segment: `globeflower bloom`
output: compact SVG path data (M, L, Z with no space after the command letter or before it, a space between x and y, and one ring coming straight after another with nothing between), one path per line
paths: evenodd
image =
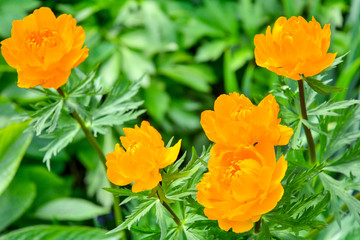
M240 145L252 145L261 141L269 141L273 146L280 145L286 145L293 134L293 130L286 126L280 124L281 119L278 118L279 106L275 99L275 97L271 94L266 97L256 106L246 97L235 92L228 95L222 94L216 100L214 106L214 111L208 110L201 113L201 124L208 138L212 141L219 145L223 145L232 148L236 148Z
M23 19L14 21L11 33L11 37L1 42L1 51L6 61L9 65L17 70L18 74L18 86L24 88L30 88L40 85L44 88L58 88L67 82L71 69L76 67L88 57L88 49L83 46L85 38L85 33L82 27L77 25L76 20L70 15L63 14L57 18L49 8L42 7Z
M262 215L274 209L284 192L281 182L285 174L287 167L287 163L282 155L276 163L274 147L268 142L260 142L254 146L250 145L246 146L244 145L240 146L234 150L229 150L223 149L220 154L213 156L209 159L209 172L204 174L203 178L197 186L198 191L197 196L197 201L205 207L204 212L207 217L212 220L217 220L220 228L227 231L231 228L236 233L249 231L253 227L253 223L258 221Z
M300 80L302 74L306 77L314 76L332 64L335 58L337 53L327 53L330 45L330 38L331 32L329 23L322 28L313 16L312 21L308 22L302 17L292 17L288 19L281 17L276 21L272 30L269 25L265 34L260 34L256 35L254 40L255 46L255 60L257 65L265 68L279 75L285 76L294 80Z
M123 148L116 144L115 151L106 155L107 160L106 164L107 168L107 176L110 181L115 184L121 186L127 185L133 182L132 191L134 192L138 192L155 188L162 179L159 169L163 168L171 164L176 160L180 150L181 140L172 147L165 149L161 134L146 121L142 121L140 128L136 125L135 128L124 128L123 130L126 136L120 138Z

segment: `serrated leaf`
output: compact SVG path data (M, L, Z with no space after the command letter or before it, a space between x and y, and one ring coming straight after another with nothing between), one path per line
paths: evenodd
M52 201L45 204L37 209L34 214L34 217L41 219L48 220L73 221L80 221L84 220L91 219L100 215L104 215L110 211L108 209L97 205L89 201L83 199L71 198L63 198L61 199L56 199Z
M132 224L133 224L136 222L147 213L149 212L152 207L156 204L157 200L151 199L151 200L143 202L136 208L133 211L126 219L126 220L114 229L108 232L108 234L109 234L121 231L127 228L130 229Z
M106 231L102 229L93 228L80 226L57 226L40 225L36 226L32 226L24 228L19 229L6 234L0 237L0 240L8 240L31 239L38 239L55 240L59 239L74 240L119 240L122 235L116 235L108 236L110 235L105 236Z
M350 107L355 105L360 104L360 100L347 100L343 101L333 102L329 101L325 102L314 108L309 110L308 113L308 115L314 115L333 116L339 116L339 114L335 112L332 112L335 110L346 109Z
M162 181L170 181L175 179L187 177L192 175L200 168L193 168L192 170L184 171L183 171L176 173L166 174L166 173L162 175Z
M68 125L62 124L61 128L55 129L57 130L53 132L45 135L40 136L43 138L53 139L48 145L43 148L40 149L40 151L46 151L45 156L44 154L43 162L45 162L49 170L50 168L50 160L52 156L55 156L71 142L78 132L80 128L78 124L72 119L69 116L68 120L70 121L66 124Z
M328 71L332 69L337 67L339 64L343 62L343 58L351 52L349 51L343 55L336 58L335 59L333 63L327 68L323 71Z
M124 188L108 188L104 187L103 189L118 196L147 196L146 192L142 192L136 193L132 192L132 190Z
M344 90L345 88L336 87L332 86L326 85L321 81L314 78L307 77L303 79L309 84L309 85L312 89L320 94L326 95L335 92L339 92Z
M336 180L330 176L324 173L320 173L319 176L323 184L325 189L329 191L331 195L331 202L332 208L334 211L335 218L340 226L340 219L339 210L341 206L340 202L336 198L340 198L347 206L350 212L355 218L358 222L359 224L360 222L360 201L348 193L347 183L343 181Z
M130 83L127 81L122 81L118 80L112 89L109 93L105 101L99 105L96 109L92 110L92 119L91 127L94 132L95 137L97 133L106 134L106 127L118 125L130 120L135 119L145 111L143 110L137 111L138 107L143 104L143 101L134 102L132 99L138 92L140 85L141 81L140 80L134 83Z
M160 239L166 239L167 233L167 221L166 223L167 212L164 206L158 201L156 203L156 215L157 223L158 223L161 230L161 235Z
M33 119L31 123L31 124L36 132L37 137L39 135L45 130L49 133L55 130L63 105L63 99L59 99L54 102L50 104L46 105L42 107L33 114L31 116Z
M101 76L98 76L97 68L91 72L87 75L77 68L74 69L75 74L71 75L71 79L69 80L66 85L67 89L66 95L67 93L67 98L72 98L97 95L103 94L103 89L100 83Z

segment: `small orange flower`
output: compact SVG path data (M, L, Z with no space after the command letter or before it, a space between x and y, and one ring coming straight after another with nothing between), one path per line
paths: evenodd
M134 182L132 189L133 193L155 188L162 179L159 169L163 168L171 164L176 160L180 150L181 140L179 140L177 144L170 148L166 148L165 149L161 134L146 121L142 121L140 128L136 125L135 128L123 128L126 137L120 137L121 142L125 150L116 143L115 152L107 154L107 176L110 181L116 185L123 186Z
M215 143L229 147L236 148L240 145L244 145L248 144L252 145L258 142L265 140L274 145L286 145L293 133L293 129L279 124L282 119L278 119L279 107L273 95L270 94L261 101L258 106L253 105L251 101L246 97L235 92L228 95L223 94L216 99L214 106L214 111L209 110L205 111L201 114L201 124L208 138Z
M294 80L300 80L302 74L306 77L313 76L319 73L333 63L337 53L327 53L330 45L330 38L331 32L329 24L326 24L323 29L313 16L312 21L308 22L301 16L299 17L292 17L288 19L281 17L275 22L273 29L269 26L266 31L266 35L262 34L256 35L254 40L255 46L255 56L256 64L280 75L285 76Z
M269 142L260 142L255 147L251 145L246 146L242 145L234 150L230 150L222 149L218 155L212 156L209 160L209 172L204 174L203 178L197 186L198 191L197 196L197 201L205 207L204 213L210 220L217 220L220 228L227 231L231 228L237 233L249 231L253 227L253 223L259 220L262 215L274 209L284 192L281 182L285 174L287 167L287 163L282 155L276 163L274 147Z
M76 25L76 20L70 15L63 14L57 18L49 8L43 7L34 11L33 13L21 20L14 21L12 30L11 37L2 41L1 51L7 63L18 71L18 86L24 88L34 87L40 85L44 88L58 88L67 82L69 76L72 68L76 67L88 57L88 49L83 46L85 38L85 33L82 27Z

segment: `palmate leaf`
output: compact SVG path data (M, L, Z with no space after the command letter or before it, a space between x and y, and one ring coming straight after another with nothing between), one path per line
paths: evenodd
M86 75L78 69L76 68L75 67L74 72L76 74L72 74L70 79L65 86L68 97L71 98L81 97L88 96L99 95L103 94L103 90L100 84L100 80L101 78L98 74L97 69L91 72L87 75Z
M39 239L54 240L58 239L75 240L119 240L122 235L105 235L106 231L102 229L93 228L80 226L59 226L39 225L37 226L32 226L24 228L19 229L6 234L0 237L0 240L8 240L31 239Z
M35 131L37 136L39 135L45 130L49 133L53 132L57 126L57 122L59 118L63 105L63 99L60 99L60 98L49 104L44 104L44 103L36 105L35 107L37 110L32 114L30 114L30 118L32 118L31 124L33 127Z
M293 231L297 232L301 230L310 230L315 228L320 229L325 228L325 223L314 219L320 214L320 213L324 211L330 199L330 194L325 194L320 193L307 196L301 196L295 197L287 204L278 204L277 208L271 212L265 215L265 217L271 225L275 225L277 229L286 229L290 228Z
M340 113L341 115L335 118L336 124L334 128L330 131L331 137L326 139L327 141L325 152L323 154L325 159L329 162L336 162L341 163L341 157L335 157L338 156L342 156L346 155L347 149L353 145L358 141L360 136L360 132L357 126L360 119L360 108L358 104L356 107L346 110L342 110Z
M158 201L156 203L156 216L157 222L159 225L161 232L160 240L165 239L166 239L168 226L167 225L166 218L170 217L167 211L163 205Z
M108 234L115 233L123 230L127 228L130 229L133 223L134 224L135 223L142 217L147 213L149 212L152 207L159 201L156 201L158 200L153 198L142 203L136 208L133 211L129 216L127 216L126 220L114 229L108 232Z
M59 121L60 125L54 132L46 134L41 136L43 138L52 139L52 140L48 145L41 149L39 150L44 151L46 151L45 156L44 154L43 162L45 162L49 170L50 168L50 160L52 156L54 156L68 145L73 139L79 131L80 129L79 125L69 116L64 115Z
M314 115L333 116L340 116L340 114L333 111L336 111L334 110L346 109L350 107L355 105L360 104L360 100L344 100L346 101L341 101L337 102L327 101L314 108L309 110L308 113L308 115Z
M138 107L143 104L143 101L134 102L132 99L137 93L139 89L140 85L140 81L133 83L126 81L122 81L118 80L115 84L113 88L109 93L105 101L91 111L92 117L91 121L92 121L91 127L95 135L99 133L103 134L106 133L106 127L116 125L118 125L130 120L135 119L145 111L143 110L137 111Z
M339 198L346 204L349 210L350 214L352 214L360 225L360 201L348 193L349 187L352 189L356 188L356 190L360 190L360 183L346 182L345 180L341 181L342 180L337 180L328 175L324 173L320 173L319 176L322 182L325 189L331 193L331 200L330 202L332 211L334 212L335 218L340 227L341 222L339 210L342 204L338 199Z

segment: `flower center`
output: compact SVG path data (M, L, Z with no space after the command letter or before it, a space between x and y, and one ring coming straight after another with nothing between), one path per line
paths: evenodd
M140 143L135 142L131 142L133 143L130 143L127 149L127 153L128 151L131 155L135 155L134 154L139 147L140 147Z
M241 159L235 158L235 159L231 161L230 165L228 167L225 171L224 176L225 174L224 180L228 183L229 183L235 178L242 176L247 178L252 177L250 178L258 176L258 172L261 167L257 161L253 159Z
M57 32L52 30L47 29L49 28L44 28L39 31L33 32L28 35L26 42L27 47L31 48L31 49L35 48L37 49L43 46L53 47L56 46L56 36Z
M233 111L232 116L233 119L236 120L244 119L248 113L249 114L253 109L253 107L249 106L240 105L240 107L239 105L235 111Z

